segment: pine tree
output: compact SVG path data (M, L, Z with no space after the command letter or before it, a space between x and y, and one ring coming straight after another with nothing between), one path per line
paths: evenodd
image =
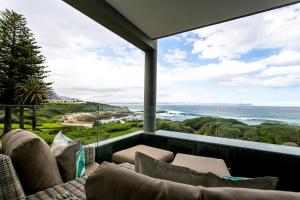
M7 10L0 13L0 87L0 104L9 105L20 104L17 100L16 88L19 83L26 83L29 77L36 77L41 80L42 80L46 77L48 72L45 69L45 57L41 55L40 48L37 44L33 35L27 26L25 18L21 15L13 11ZM11 121L12 106L5 106L4 129L4 133L5 133L11 130Z

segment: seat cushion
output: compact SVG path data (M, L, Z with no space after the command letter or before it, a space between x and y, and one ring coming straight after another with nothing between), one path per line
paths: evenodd
M88 164L85 166L86 174L87 176L91 174L98 168L99 164L96 162L92 162L94 163Z
M52 188L49 188L31 195L27 196L26 200L64 200L85 200L86 198L84 187L86 180L86 175L85 177L70 181L69 182L58 185ZM92 173L98 168L99 164L95 162L87 165L86 168L87 175L90 175L87 173ZM134 166L128 163L126 167L124 162L123 164L119 164L124 168L128 168L128 166L135 168L134 167ZM99 198L102 199L104 198Z
M13 163L15 169L18 175L24 190L27 195L49 188L62 183L63 182L60 174L56 160L50 148L46 142L36 135L28 131L19 129L8 132L4 135L2 139L3 150L4 154L10 156Z
M248 188L257 189L274 190L276 187L278 181L278 177L268 177L246 178L239 178L242 180L233 180L221 177L214 174L210 172L208 173L200 173L188 168L180 166L173 165L169 163L162 162L148 156L137 151L135 162L135 171L142 174L155 178L167 180L175 182L181 183L198 186L213 187L229 187Z
M118 165L120 166L127 169L134 171L135 171L135 165L128 163L122 163Z
M276 191L234 188L207 188L199 186L193 186L164 180L156 179L143 175L110 163L101 164L96 171L87 178L85 188L87 200L99 200L103 199L116 200L124 199L137 200L210 200L299 200L300 194L298 193Z
M84 187L86 181L86 177L85 177L70 181L66 183L60 184L51 188L41 191L31 195L27 196L26 200L58 200L62 199L75 200L85 200L86 198Z
M170 162L172 161L174 156L173 152L168 151L157 148L151 147L144 145L138 145L133 147L114 153L112 158L113 162L117 163L121 163L125 162L133 164L135 163L135 154L136 152L140 152L145 154L151 157L164 162Z
M230 173L224 161L225 160L220 159L205 157L182 154L178 153L175 157L173 162L171 163L174 165L179 166L186 167L198 172L202 173L206 173L210 172L215 174L219 176L230 176Z

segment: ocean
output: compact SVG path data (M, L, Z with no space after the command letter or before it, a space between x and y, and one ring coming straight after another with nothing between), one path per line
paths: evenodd
M296 125L300 125L300 107L280 107L258 106L252 106L218 105L157 105L157 117L176 121L182 121L186 119L194 118L198 117L209 116L235 119L250 125L256 125L267 122L278 123L283 123ZM132 111L137 112L141 112L143 109L143 105L139 104L128 104L127 107Z

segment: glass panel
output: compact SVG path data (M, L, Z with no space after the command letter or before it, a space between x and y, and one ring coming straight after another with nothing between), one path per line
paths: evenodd
M0 128L1 134L3 133L4 123L5 107L11 108L12 114L12 129L21 128L31 131L35 133L46 141L50 146L56 134L60 131L68 137L72 139L81 139L82 144L89 144L94 143L98 144L98 142L107 139L137 131L142 129L142 119L138 120L134 117L127 107L114 106L102 104L90 103L49 103L36 106L25 105L21 106L6 106L0 105Z
M216 136L217 132L217 117L218 109L214 107L195 105L159 105L157 109L157 130L166 130L180 132L190 133L199 135L203 135Z
M157 102L167 104L162 105L157 117L172 121L158 121L158 129L218 136L217 141L228 141L220 138L229 138L266 143L261 145L274 148L272 144L295 146L300 146L300 59L295 59L300 57L299 42L295 37L299 38L300 32L282 37L282 30L286 27L292 28L299 27L299 19L295 17L278 19L278 16L300 16L299 4L287 7L216 25L160 39L158 45L158 77ZM199 118L186 121L191 123L186 129L185 122L188 118ZM275 147L285 149L282 145ZM231 141L237 143L241 141Z
M300 107L277 107L263 106L241 105L159 105L157 109L157 130L165 130L179 132L190 133L200 135L214 136L226 138L253 141L265 143L293 146L299 146L300 142Z
M225 119L219 120L218 132L218 136L221 137L237 139L267 143L274 144L286 145L291 146L298 146L300 143L300 107L282 107L260 106L226 106L221 109L220 114L222 116L232 116ZM230 115L227 113L231 113Z
M124 104L117 104L113 106L111 110L100 109L98 116L99 131L101 138L99 139L107 139L116 137L124 135L130 133L139 131L143 129L143 113L139 111L137 112L133 109Z

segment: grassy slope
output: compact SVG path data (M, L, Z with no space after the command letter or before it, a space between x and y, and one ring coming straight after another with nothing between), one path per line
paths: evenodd
M63 104L59 103L60 104L45 104L38 107L37 112L38 125L36 130L34 132L42 138L49 144L51 144L55 135L60 131L61 131L69 137L73 139L77 138L81 138L83 144L86 144L96 142L97 138L97 127L88 128L75 126L68 126L64 125L59 122L62 116L72 113L83 112L95 112L99 109L101 111L119 111L124 112L128 111L119 107L102 104L91 103L81 104L77 104L67 103ZM98 130L99 132L99 139L102 140L126 134L137 131L143 128L138 127L138 123L134 122L128 122L123 124L117 123L112 123L100 126ZM27 108L25 110L25 129L31 130L31 109ZM13 121L12 128L19 128L18 121L18 115L19 109L15 108L13 112ZM0 111L0 132L3 133L3 120L4 114L3 107Z
M80 138L83 144L88 144L93 143L97 141L97 128L95 127L91 128L87 128L78 126L67 126L57 123L46 123L48 124L43 124L37 128L34 132L42 138L49 144L51 144L56 134L61 131L66 135L72 139ZM99 136L99 141L115 137L142 130L142 128L137 126L138 124L134 122L127 122L129 123L122 124L114 123L108 124L104 126L100 126L98 130ZM25 129L32 131L30 126L25 126ZM13 124L13 128L18 128L18 124ZM0 125L0 132L2 128L3 130L3 125Z
M182 121L184 122L177 122L166 120L158 120L157 127L158 130L167 130L180 132L184 132L202 135L207 135L238 139L278 144L283 144L287 142L292 142L300 146L300 127L291 125L275 123L264 123L256 126L248 125L234 119L230 119L207 117L201 117ZM58 105L56 104L44 105L38 108L38 126L35 132L50 144L51 144L54 137L59 131L61 131L72 139L77 138L81 138L83 143L86 144L96 142L97 136L97 127L90 128L71 126L67 126L59 123L59 119L63 116L67 114L79 112L93 112L97 111L97 104L91 103L77 105L71 104ZM141 124L134 122L129 122L124 124L116 123L112 123L99 126L99 139L102 140L122 135L141 130ZM101 104L99 106L101 111L114 111L119 109L118 107ZM27 129L31 129L30 122L30 109L26 109L25 115L27 118L25 128ZM18 113L18 109L15 109L13 118L14 120L13 128L18 128L17 120ZM3 125L1 123L3 120L3 110L0 109L0 130L2 133Z

